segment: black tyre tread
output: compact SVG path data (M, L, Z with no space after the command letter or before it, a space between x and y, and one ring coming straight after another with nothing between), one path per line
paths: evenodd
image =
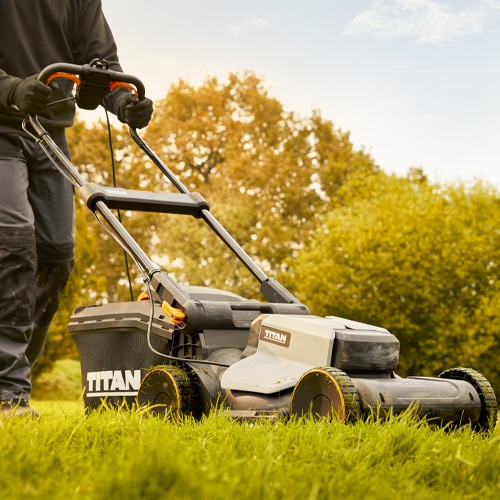
M323 367L323 369L332 375L341 386L346 408L346 422L356 422L360 417L360 412L361 408L359 395L350 377L343 371L337 368L331 367Z
M495 393L489 381L482 374L471 368L457 367L445 371L438 376L441 378L456 380L463 380L471 384L478 393L481 403L481 407L480 416L477 423L473 427L474 431L492 433L495 427L497 419L497 401Z
M198 393L196 384L192 383L191 373L184 369L173 365L159 365L150 369L144 378L139 389L139 393L138 397L141 405L154 404L150 401L141 401L141 390L148 382L148 377L152 376L159 371L166 373L171 383L175 384L175 388L179 395L180 406L177 411L172 412L166 416L170 418L178 419L185 415L192 415L197 414L198 406ZM152 407L153 413L158 414L163 414L160 408L156 408Z
M301 379L312 372L319 371L324 371L331 375L337 383L342 393L342 396L344 400L345 410L345 423L352 423L360 419L361 409L359 395L352 381L348 375L338 368L326 366L317 367L308 371L302 375L297 384L298 385ZM293 395L292 393L291 414L293 414Z

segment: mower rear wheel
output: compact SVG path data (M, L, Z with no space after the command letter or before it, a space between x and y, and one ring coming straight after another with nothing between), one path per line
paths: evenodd
M333 367L317 367L306 372L298 381L292 393L290 412L291 416L301 417L309 414L316 420L323 418L339 420L343 423L358 420L360 413L360 403L358 394L352 381L345 372Z
M140 407L144 407L150 412L155 415L165 417L169 419L178 420L184 415L192 415L196 416L197 404L197 392L189 374L186 370L173 365L161 365L152 368L148 371L143 379L138 392L138 402Z
M470 368L465 368L459 367L447 370L439 375L440 378L455 380L463 380L471 384L478 394L480 399L481 407L479 419L473 426L474 431L490 433L493 432L497 419L497 402L495 393L489 381L480 373Z

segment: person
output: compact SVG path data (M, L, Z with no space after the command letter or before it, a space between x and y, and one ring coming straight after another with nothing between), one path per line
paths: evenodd
M42 352L50 323L58 308L60 295L68 280L74 263L74 195L72 186L53 165L39 146L21 127L26 114L37 115L41 123L64 153L69 155L65 129L73 124L75 113L75 102L67 97L73 92L73 82L60 79L48 86L36 78L42 69L53 63L87 64L96 59L106 60L113 71L122 71L113 34L102 10L101 0L0 0L0 318L0 416L39 415L30 405L31 384L30 368ZM105 98L103 104L123 122L135 128L144 128L152 117L153 103L148 97L140 101L127 89L116 89Z

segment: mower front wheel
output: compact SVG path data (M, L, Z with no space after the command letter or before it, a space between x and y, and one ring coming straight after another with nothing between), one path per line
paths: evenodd
M140 407L144 408L152 414L174 420L178 420L184 415L192 415L197 417L198 401L196 387L188 371L176 366L168 365L160 365L152 368L147 372L141 383L138 393L138 402Z
M360 415L360 403L358 394L352 381L345 372L333 367L318 367L305 372L297 383L292 394L290 411L291 417L296 416L300 417L309 415L316 420L323 418L339 420L343 423L356 421Z

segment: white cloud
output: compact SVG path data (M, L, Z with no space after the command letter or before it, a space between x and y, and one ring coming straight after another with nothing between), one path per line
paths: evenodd
M265 28L269 26L269 22L261 18L252 15L247 17L244 21L238 24L227 24L227 27L230 33L236 36L242 35L247 33L256 29L261 29Z
M492 14L499 11L499 0L484 0L469 2L467 8L458 9L455 1L421 0L375 0L369 9L355 16L347 25L343 33L348 35L364 33L372 33L381 38L391 38L404 35L415 37L421 42L436 44L442 44L453 40L461 36L480 33L491 19Z

